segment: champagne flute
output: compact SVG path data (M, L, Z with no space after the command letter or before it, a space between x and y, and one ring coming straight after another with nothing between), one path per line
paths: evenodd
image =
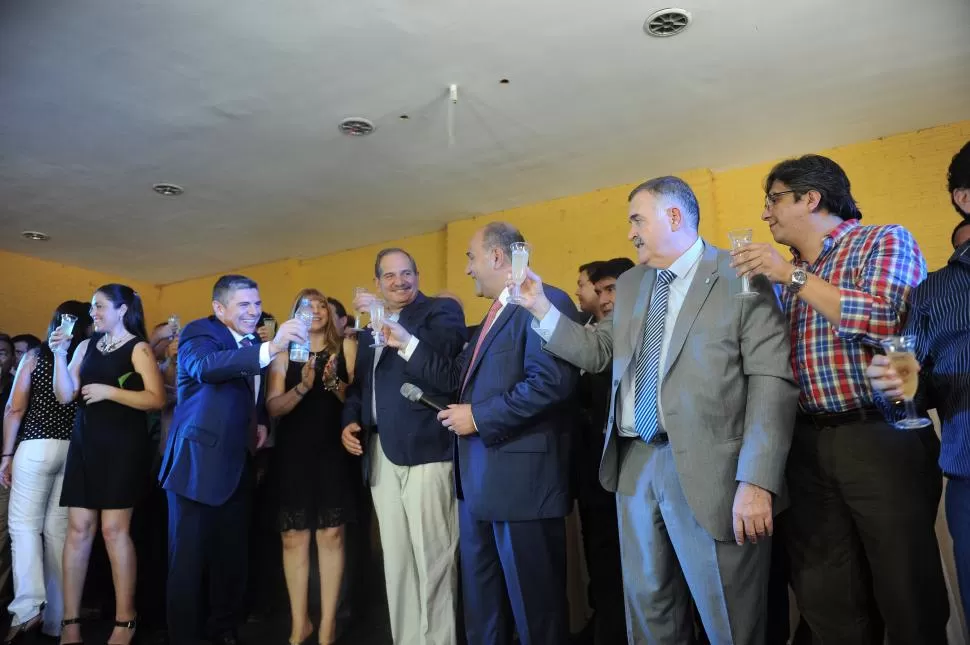
M361 311L355 309L355 313L354 324L350 331L359 332L363 330L360 323L360 317ZM365 293L367 289L363 287L355 287L353 290L353 298L352 303L361 293Z
M376 297L370 304L369 309L369 314L371 321L372 332L374 337L374 343L370 346L376 348L387 346L386 345L382 331L382 327L385 316L385 301Z
M525 279L530 256L531 248L526 242L516 242L511 245L512 277L514 288L509 301L515 304L521 304L521 285Z
M740 250L752 242L753 236L753 230L749 228L745 229L739 229L731 230L728 234L731 244L733 250ZM759 293L751 288L749 277L745 275L741 277L741 290L734 295L737 297L748 297L755 296Z
M911 336L894 336L880 342L892 367L903 382L902 391L906 414L905 418L892 424L895 428L904 430L922 428L932 424L931 419L917 416L914 399L918 389L918 374L919 366L915 353L915 338Z

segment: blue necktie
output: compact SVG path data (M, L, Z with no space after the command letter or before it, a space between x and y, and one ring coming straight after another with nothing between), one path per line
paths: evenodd
M644 327L639 354L636 361L635 382L635 430L644 441L649 443L659 430L658 417L658 387L660 355L664 334L665 320L667 311L669 284L676 276L671 270L664 270L658 272L650 306Z

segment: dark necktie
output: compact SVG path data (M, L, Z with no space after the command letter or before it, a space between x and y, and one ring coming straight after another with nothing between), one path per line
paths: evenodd
M252 411L250 415L249 431L248 436L248 449L251 454L255 454L257 449L258 437L258 417L256 407L256 402L258 399L258 394L254 395ZM255 345L251 335L248 335L241 338L239 342L239 348L245 348ZM250 388L255 392L255 376L247 376Z

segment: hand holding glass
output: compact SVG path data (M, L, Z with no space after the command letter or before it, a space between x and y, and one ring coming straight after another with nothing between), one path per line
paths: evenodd
M514 304L521 304L521 286L526 277L531 248L527 243L521 242L511 244L512 280L515 286L509 300Z
M385 310L385 302L380 299L376 298L370 302L369 313L371 321L372 331L375 343L370 346L375 348L387 346L383 335L382 328L384 322Z
M731 244L732 250L740 250L752 242L753 236L753 230L749 228L747 229L738 229L732 230L728 233ZM752 289L750 285L750 281L749 276L745 275L741 277L741 290L736 294L736 297L748 297L757 295L757 291Z
M893 369L902 381L903 400L906 412L906 418L892 424L898 429L916 429L932 425L931 419L917 416L914 400L918 387L918 376L919 366L915 353L915 338L911 336L896 336L882 341L881 344Z

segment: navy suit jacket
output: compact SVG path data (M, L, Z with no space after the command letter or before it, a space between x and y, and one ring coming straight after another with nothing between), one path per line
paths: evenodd
M368 429L378 426L382 449L389 460L398 465L410 466L451 460L453 451L451 434L437 421L436 412L423 404L411 402L399 393L404 382L411 382L422 389L427 396L446 404L452 400L449 391L437 388L425 380L405 375L405 362L394 348L383 348L375 372L373 338L370 331L360 332L354 382L348 387L343 412L343 426L355 422ZM443 355L452 358L460 352L466 340L463 314L459 304L448 298L430 298L420 293L415 300L401 310L399 324ZM376 388L377 424L373 419L371 401ZM365 461L371 456L365 447Z
M525 309L509 303L493 323L474 362L470 364L481 330L481 326L457 359L438 353L422 336L407 365L407 372L457 395L468 371L470 377L459 402L470 403L479 433L456 439L456 491L474 518L486 521L519 521L564 517L570 512L569 467L570 436L575 428L578 409L573 396L579 373L578 369L544 351L541 338L531 329L532 315ZM565 293L547 284L544 289L552 304L563 313L578 319L575 306Z
M166 490L207 505L218 506L228 501L240 484L248 457L250 435L254 414L259 423L268 423L262 393L258 405L253 388L253 377L262 373L259 363L259 344L240 349L229 329L215 317L190 322L182 331L178 348L177 401L159 477L162 487Z

